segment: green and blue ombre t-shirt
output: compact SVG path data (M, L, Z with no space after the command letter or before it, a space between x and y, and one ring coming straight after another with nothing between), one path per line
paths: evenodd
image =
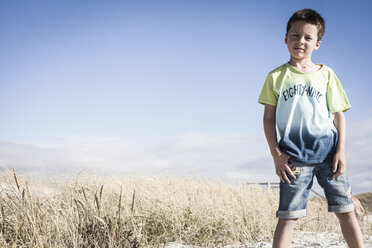
M333 123L333 113L348 110L350 105L345 93L338 79L332 69L324 65L318 71L311 73L304 73L297 70L288 63L287 63L272 71L268 74L258 101L262 104L266 104L276 106L276 121L280 137L279 146L283 152L287 153L295 160L310 164L319 163L332 160L336 150L337 140L337 131Z

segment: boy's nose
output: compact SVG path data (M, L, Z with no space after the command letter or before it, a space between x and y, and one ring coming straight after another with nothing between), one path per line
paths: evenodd
M301 38L297 41L301 44L304 44L305 42L305 38L303 37L299 37Z

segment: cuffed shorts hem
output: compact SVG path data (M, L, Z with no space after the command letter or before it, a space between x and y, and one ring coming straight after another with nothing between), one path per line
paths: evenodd
M328 212L343 213L352 212L354 209L354 205L352 202L351 204L343 206L338 205L334 205L328 206Z
M295 219L299 218L306 217L307 213L307 210L305 209L301 209L303 210L286 211L280 210L277 211L276 215L278 218L285 219Z

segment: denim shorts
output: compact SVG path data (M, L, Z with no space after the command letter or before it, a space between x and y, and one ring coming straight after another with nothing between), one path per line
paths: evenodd
M307 208L309 192L313 184L313 179L315 175L319 184L323 189L328 203L328 212L343 213L354 211L354 207L351 196L351 190L346 173L334 179L332 178L333 174L332 169L332 162L325 162L321 164L317 164L311 165L300 162L291 162L290 166L296 177L295 179L286 174L291 181L291 184L280 182L280 197L279 208L276 214L278 218L289 219L294 219L304 217L307 215Z

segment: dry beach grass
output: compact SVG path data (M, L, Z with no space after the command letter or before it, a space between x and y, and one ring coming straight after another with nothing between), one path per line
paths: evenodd
M196 178L156 177L124 177L116 176L80 175L68 178L55 178L15 173L4 169L0 174L0 247L161 247L171 242L175 242L203 246L253 243L271 238L276 222L275 212L277 207L278 192L246 185L232 186L218 182ZM334 215L328 213L326 203L321 199L315 198L310 201L308 216L300 221L297 230L310 231L325 231L339 233L338 223ZM368 233L371 229L370 226L365 227Z

